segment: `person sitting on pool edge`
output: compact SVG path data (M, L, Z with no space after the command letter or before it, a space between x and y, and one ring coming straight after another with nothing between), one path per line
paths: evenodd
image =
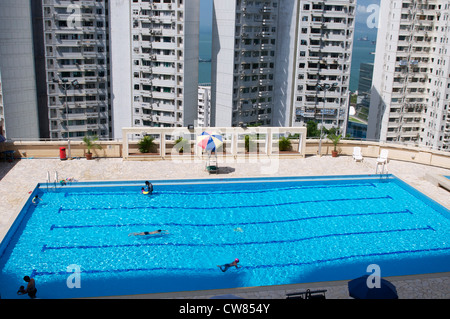
M136 233L138 232L132 233L131 233L127 236L134 236L141 235L139 236L145 235L162 234L161 232L166 232L163 234L169 234L168 230L155 230L157 231L148 232L144 232Z
M19 295L21 295L28 294L28 295L31 299L35 299L36 297L37 290L35 286L35 281L34 279L29 277L30 276L26 276L22 279L26 282L27 282L27 287L25 290L23 286L22 285L17 293Z
M151 195L153 191L153 185L148 181L145 182L146 188L145 190L146 194L150 194Z
M236 268L237 269L243 267L236 264L240 261L239 260L237 257L232 263L230 263L222 265L217 265L221 270L223 272L227 271L229 267L235 266ZM223 269L221 268L224 267Z

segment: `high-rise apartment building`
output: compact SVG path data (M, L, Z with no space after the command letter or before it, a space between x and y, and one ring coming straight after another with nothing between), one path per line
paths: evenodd
M102 0L67 1L59 0L42 0L43 28L43 36L45 55L45 75L47 87L49 132L50 139L73 138L81 138L86 135L97 135L101 138L110 138L110 107L108 87L109 78L108 71L109 46L108 41L108 1Z
M449 19L450 1L446 0L381 0L380 12L385 12L384 21L379 25L370 107L368 131L368 138L388 142L409 143L432 148L446 150L450 149L450 121L449 117L450 71L450 23Z
M277 52L278 45L277 40L280 31L278 27L280 3L282 1L252 1L240 0L226 1L214 0L213 24L212 63L212 101L213 105L211 123L216 126L236 126L242 123L253 124L273 125L273 112L274 93L276 86L275 79Z
M278 126L304 126L309 119L322 123L328 128L334 126L345 130L349 98L350 69L355 9L356 1L294 1L290 0L260 1L237 0L229 1L214 0L214 8L212 70L212 123L218 126L236 126L242 123Z
M322 124L327 128L335 127L344 135L347 125L350 94L349 88L351 65L351 59L353 44L356 1L300 1L298 24L297 52L296 56L294 94L292 117L294 118L292 125L298 125L305 126L308 121L312 120Z
M199 0L137 0L133 1L110 1L111 31L111 80L113 114L114 137L120 138L122 134L121 127L181 127L193 124L197 117L198 73L199 13L200 5Z

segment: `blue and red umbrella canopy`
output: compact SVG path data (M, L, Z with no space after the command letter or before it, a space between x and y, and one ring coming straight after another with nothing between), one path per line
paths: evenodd
M205 150L210 151L214 151L219 148L223 145L223 139L221 135L215 132L203 132L202 134L197 137L198 146L202 147Z

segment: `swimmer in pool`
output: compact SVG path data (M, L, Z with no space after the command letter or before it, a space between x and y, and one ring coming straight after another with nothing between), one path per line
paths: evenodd
M36 195L32 200L33 203L37 205L40 201L44 201L42 199L37 196L39 195Z
M222 270L220 271L224 272L228 270L228 268L235 266L236 268L237 269L242 267L237 264L239 261L240 260L236 258L234 262L222 265L216 265ZM225 268L222 268L223 267Z
M150 194L151 195L153 191L153 185L148 181L145 182L146 187L145 192L146 190L147 194Z
M146 235L161 234L169 234L168 230L157 230L155 231L149 232L131 233L127 236L135 236L139 235L142 236ZM164 232L166 233L161 233Z

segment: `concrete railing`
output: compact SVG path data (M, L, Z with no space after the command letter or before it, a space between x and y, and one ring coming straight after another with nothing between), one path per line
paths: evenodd
M388 150L388 159L393 160L397 160L445 168L450 169L450 152L432 150L424 148L400 145L389 143L344 140L341 140L337 147L337 149L340 155L345 155L352 156L354 147L361 147L361 152L364 157L374 158L378 157L382 149ZM306 147L306 154L317 154L318 148L318 140L307 140ZM322 154L329 155L334 148L333 144L329 141L325 140L325 142L322 146Z
M9 150L14 150L14 158L59 158L60 147L65 147L67 156L69 156L69 147L67 141L16 141L14 142L7 142L0 144L0 151ZM94 154L94 157L113 158L122 157L122 142L118 141L99 141L95 142L103 148L100 150L94 148L90 151ZM81 141L70 141L70 155L72 158L79 157L85 157L87 150L85 144Z
M184 128L122 128L123 144L122 157L126 160L138 160L155 158L160 159L165 159L183 156L185 157L189 156L200 159L208 155L197 143L197 139L203 131L214 132L222 136L223 146L215 152L218 157L259 156L263 157L280 156L288 156L305 157L306 145L306 128L300 127L251 127L247 128L233 127L223 127L205 128L197 127L192 129ZM149 135L154 138L155 145L150 153L143 154L138 152L138 141L145 135ZM281 137L289 137L290 147L288 151L284 151L280 150L279 143ZM185 142L176 146L180 147L183 146L183 154L180 154L175 146L175 141L179 138L184 138ZM250 136L250 144L248 148L245 147L245 136Z
M388 159L404 161L450 169L450 152L437 151L424 148L386 143L345 140L341 140L337 147L340 156L352 156L353 148L357 146L361 147L362 155L369 158L377 158L382 149L387 149L389 153ZM257 130L239 129L234 130L241 135L233 141L229 139L225 141L225 151L218 156L236 157L269 156L276 156L294 158L299 158L311 155L317 155L319 143L317 139L305 139L301 134L299 138L292 140L292 152L276 152L276 143L267 136L263 139L259 138L256 142L257 147L249 152L245 151L242 135L257 133ZM134 140L129 139L125 147L125 141L99 141L98 144L102 146L102 150L92 149L95 158L122 158L126 160L154 160L195 157L202 158L204 154L196 147L194 141L190 141L190 151L179 154L174 147L176 143L172 140L165 140L161 148L160 141L156 140L156 147L160 151L156 154L139 154L137 145L138 139ZM14 150L14 158L59 158L59 147L65 147L68 155L68 143L61 141L21 141L0 143L0 151ZM70 141L71 157L85 157L86 147L82 141ZM326 139L322 143L322 155L331 156L334 145ZM294 130L284 132L295 134ZM140 128L139 133L144 132ZM269 149L270 145L275 146Z

